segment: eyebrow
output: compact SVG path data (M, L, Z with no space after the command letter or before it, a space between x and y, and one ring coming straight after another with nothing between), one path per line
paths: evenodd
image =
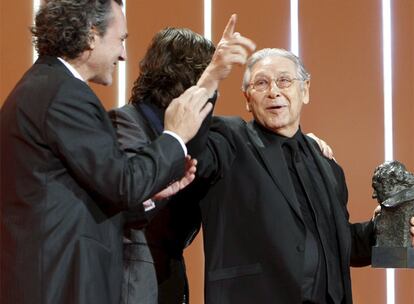
M276 78L282 76L291 76L291 73L287 71L283 71L281 72L280 72L275 75L274 74L270 76L269 75L268 73L264 72L260 72L255 75L255 79L257 77L272 77L276 76Z

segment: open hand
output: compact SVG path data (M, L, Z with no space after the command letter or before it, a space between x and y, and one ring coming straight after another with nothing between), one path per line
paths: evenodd
M186 143L194 137L201 125L201 124L212 108L212 104L208 102L207 103L208 97L206 88L201 88L197 86L193 86L188 89L180 96L172 100L165 112L164 125L164 129L176 133Z
M175 194L187 186L194 180L195 176L197 161L196 159L192 159L190 155L187 155L185 160L186 162L185 174L180 180L173 183L158 193L153 196L152 200L156 201L157 200L161 200L169 197Z

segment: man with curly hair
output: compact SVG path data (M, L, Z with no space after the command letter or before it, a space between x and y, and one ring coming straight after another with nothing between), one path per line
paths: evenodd
M165 112L164 131L156 140L129 158L119 149L111 122L101 103L88 85L88 81L104 85L112 84L112 74L118 61L127 59L124 44L127 34L125 18L122 12L122 0L48 0L39 11L32 31L39 58L18 83L8 97L1 111L1 273L2 277L0 293L2 303L41 303L56 304L119 303L122 278L122 210L131 210L135 221L147 221L156 207L142 203L175 180L182 186L194 179L195 162L188 157L185 144L193 137L213 106L207 100L215 89L223 71L228 71L231 67L219 56L200 85L191 87L173 101ZM244 63L247 54L236 55L235 62Z
M149 144L161 134L163 129L163 118L165 110L171 101L187 89L196 83L212 58L215 48L212 42L200 35L186 28L167 28L155 34L148 48L144 57L140 62L140 73L134 84L129 104L111 111L110 116L114 124L120 145L131 157L144 146ZM164 199L152 198L158 205L162 204L167 205L159 211L143 229L136 221L128 221L124 228L124 278L122 292L122 304L131 303L154 304L158 303L181 304L189 302L188 286L183 255L184 248L189 245L199 230L201 220L198 204L190 200L177 200L168 202Z

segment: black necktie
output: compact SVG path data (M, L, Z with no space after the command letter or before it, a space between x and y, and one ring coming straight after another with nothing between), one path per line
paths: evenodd
M292 164L295 169L301 184L306 195L308 200L312 203L316 198L313 194L311 190L313 189L309 174L307 169L302 158L301 151L300 153L298 141L295 139L287 139L284 144L290 149L292 158Z

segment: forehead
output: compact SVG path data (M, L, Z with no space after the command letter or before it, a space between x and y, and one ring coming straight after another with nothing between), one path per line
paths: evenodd
M252 68L251 73L252 77L258 74L274 75L285 74L296 75L296 70L295 63L289 59L284 57L276 56L271 56L262 59L255 63Z
M121 6L116 3L115 1L111 1L111 9L112 17L108 25L108 29L112 29L114 31L118 31L120 35L126 35L127 31L126 23L126 19Z

